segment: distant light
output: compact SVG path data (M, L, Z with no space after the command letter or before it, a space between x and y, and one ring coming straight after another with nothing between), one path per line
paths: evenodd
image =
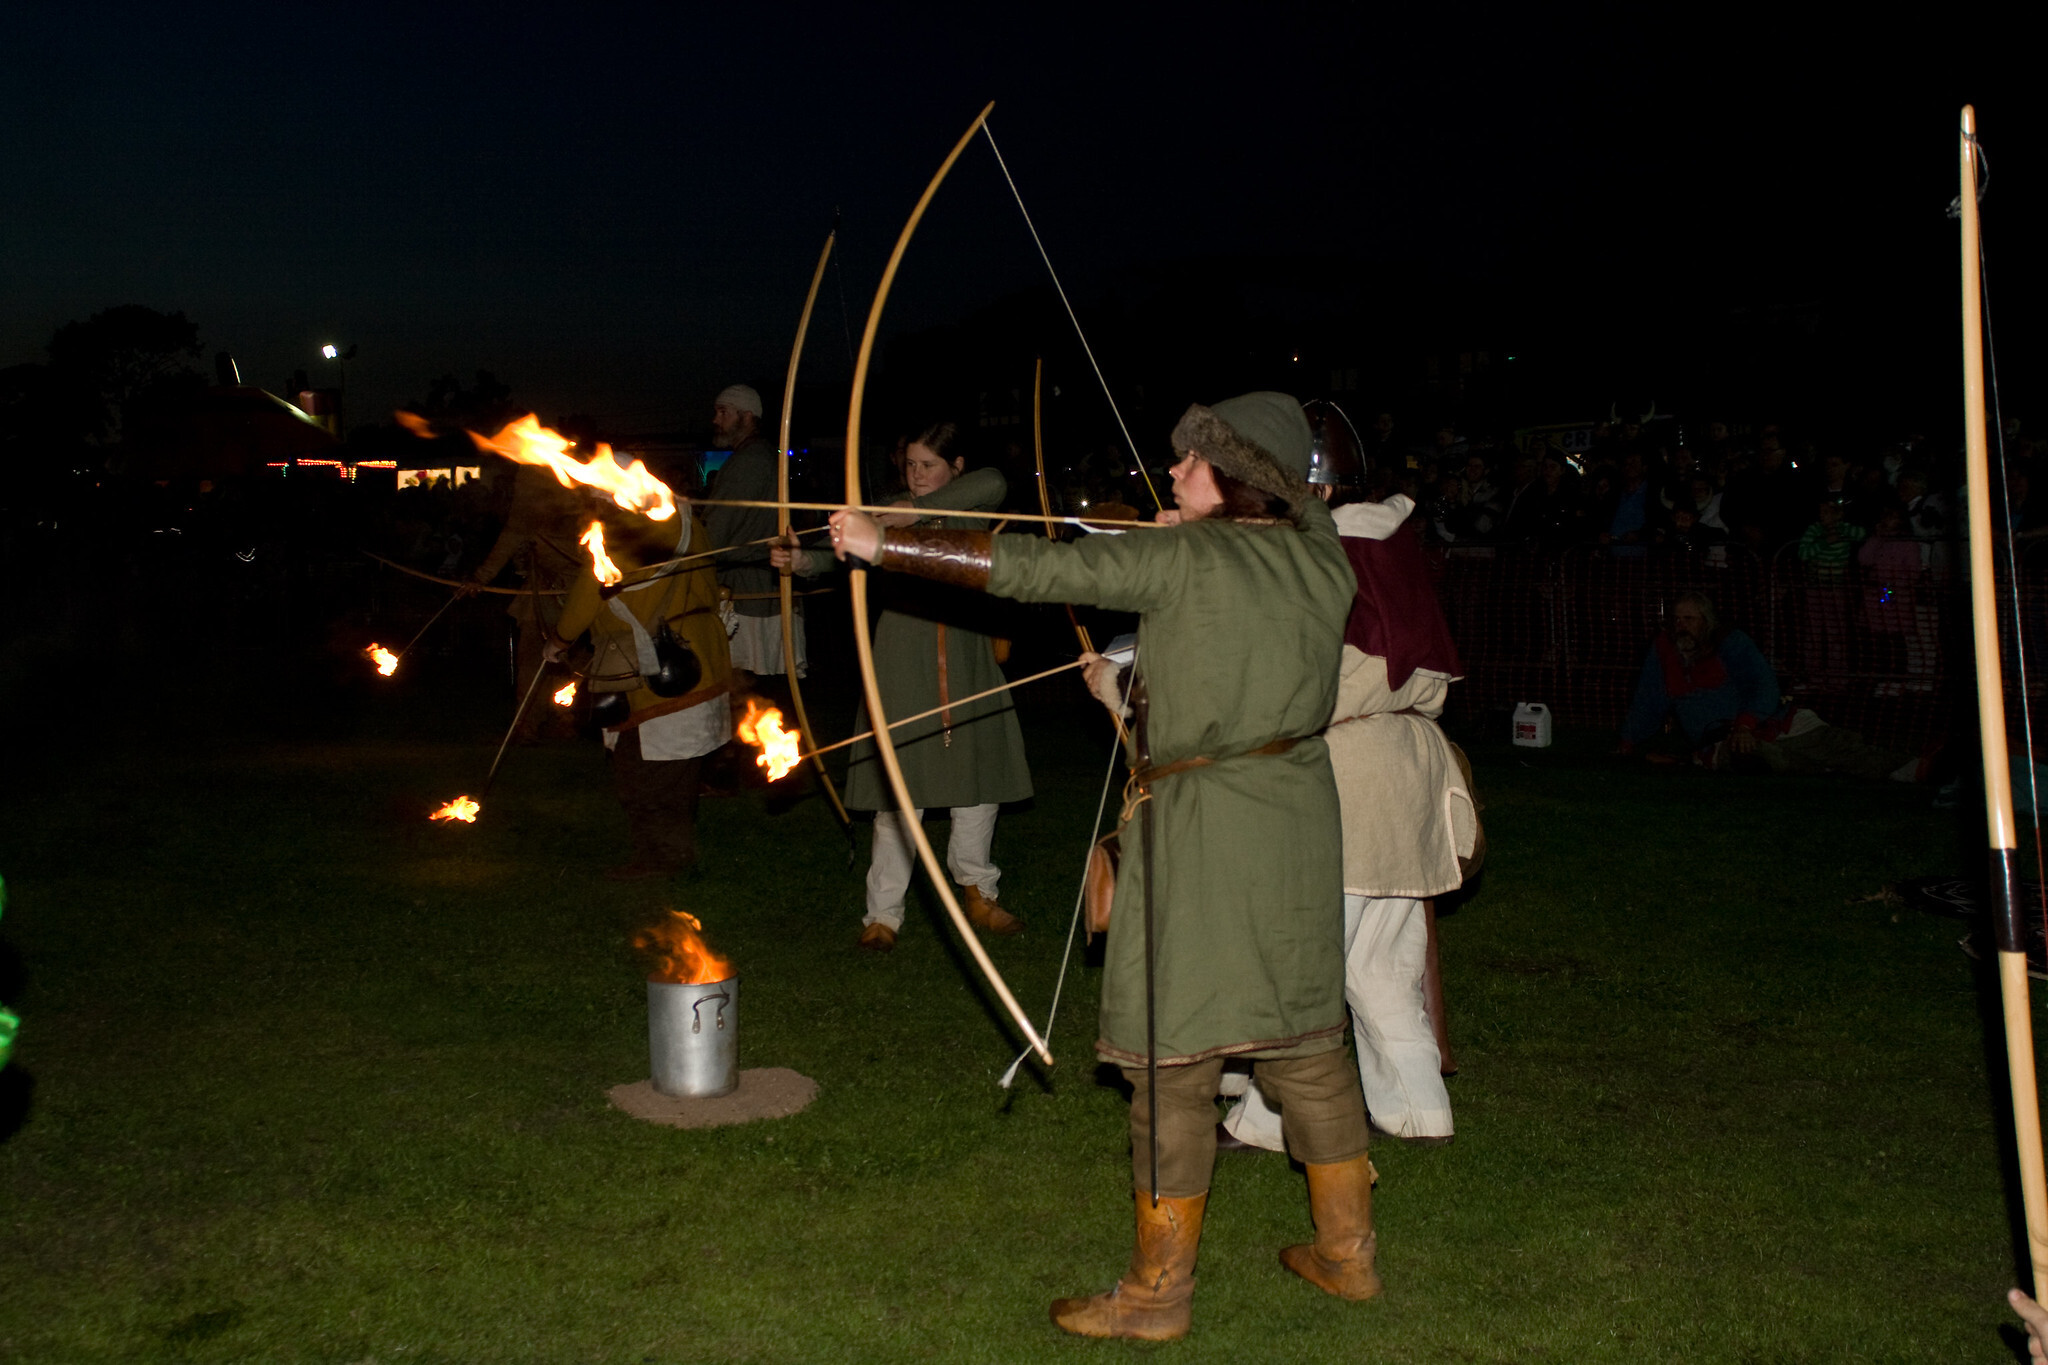
M339 354L336 346L329 344L322 347L322 354L324 358L331 360L337 359Z
M1510 362L1516 361L1517 357L1513 355L1509 355L1505 358Z
M1292 356L1292 360L1295 364L1300 362L1300 355L1297 353Z

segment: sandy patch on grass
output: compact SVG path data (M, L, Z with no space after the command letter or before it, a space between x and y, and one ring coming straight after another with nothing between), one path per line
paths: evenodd
M700 1128L722 1126L793 1115L808 1106L818 1093L817 1082L785 1067L741 1070L737 1088L729 1095L707 1099L674 1098L655 1091L650 1080L616 1086L606 1092L613 1106L639 1119L679 1128Z

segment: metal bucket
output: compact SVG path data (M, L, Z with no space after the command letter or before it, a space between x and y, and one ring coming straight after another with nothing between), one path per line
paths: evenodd
M708 1098L730 1094L737 1086L737 1023L738 977L702 984L677 984L652 980L648 981L650 1072L653 1088L664 1095L686 1098Z

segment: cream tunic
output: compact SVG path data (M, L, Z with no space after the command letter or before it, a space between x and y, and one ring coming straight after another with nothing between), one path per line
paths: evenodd
M1353 895L1425 899L1457 889L1462 880L1457 858L1472 854L1478 827L1472 800L1447 741L1435 722L1445 703L1450 681L1418 671L1397 691L1389 688L1385 660L1344 645L1337 702L1326 737L1338 789L1343 828L1345 892ZM1390 714L1412 708L1420 715Z

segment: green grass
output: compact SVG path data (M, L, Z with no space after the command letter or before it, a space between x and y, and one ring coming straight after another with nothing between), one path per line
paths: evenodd
M12 1093L33 1083L27 1120L0 1148L0 1359L28 1361L1036 1361L1169 1354L1177 1360L1600 1361L2002 1360L2013 1252L1997 1086L1989 1085L1980 977L1954 945L1962 926L1864 898L1895 877L1974 865L1970 841L1916 791L1614 768L1579 750L1477 749L1493 854L1481 890L1443 922L1459 1138L1447 1149L1377 1146L1384 1300L1356 1306L1324 1297L1280 1269L1275 1249L1309 1233L1302 1176L1277 1156L1220 1159L1190 1339L1167 1349L1070 1341L1045 1321L1048 1299L1109 1285L1129 1249L1123 1099L1090 1058L1097 972L1077 969L1054 1042L1060 1065L1005 1094L994 1083L1015 1050L944 929L915 912L893 957L856 954L861 883L821 802L770 816L756 796L705 804L705 871L665 895L596 879L625 849L600 762L589 745L516 752L475 828L429 826L424 809L475 784L489 754L488 717L436 742L398 718L357 726L353 740L136 737L17 763L0 810L0 864L14 893L4 940L21 965L5 991L25 1017ZM821 1083L816 1104L788 1121L675 1132L612 1111L604 1090L646 1075L644 991L627 938L665 903L694 911L743 975L742 1065L793 1067ZM1026 717L1040 797L999 828L1006 900L1032 927L990 951L1035 1014L1049 998L1105 747L1066 712Z

